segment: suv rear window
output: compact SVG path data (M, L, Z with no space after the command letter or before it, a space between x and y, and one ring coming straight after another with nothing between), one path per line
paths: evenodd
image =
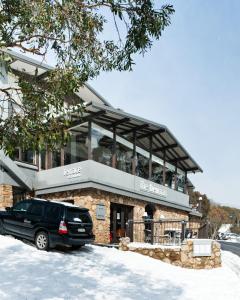
M83 211L79 209L75 209L69 208L67 210L67 216L66 214L67 221L72 222L90 223L92 223L90 215L88 211Z

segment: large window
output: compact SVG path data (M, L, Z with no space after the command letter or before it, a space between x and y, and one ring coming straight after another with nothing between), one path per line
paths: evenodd
M72 131L71 136L69 141L64 149L64 165L66 165L74 163L83 161L88 159L88 155L87 138L87 133L81 132L73 132Z
M116 145L116 168L120 170L128 173L132 173L132 160L133 150L126 145L124 145L119 142L117 142Z
M58 167L61 166L61 151L62 150L58 149L54 151L53 150L52 157L52 168Z
M136 175L143 178L148 179L149 177L149 158L145 157L145 156L138 153L137 154L136 172Z
M152 164L152 176L151 180L154 182L159 184L163 184L163 166L159 164L158 163L153 161Z
M112 165L112 154L113 138L113 134L94 124L93 123L92 129L92 133L91 138L92 138L91 142L92 146L92 159L100 163L110 166Z
M34 152L31 150L24 150L26 151L22 151L21 158L23 159L20 159L24 162L26 162L32 164L34 163Z

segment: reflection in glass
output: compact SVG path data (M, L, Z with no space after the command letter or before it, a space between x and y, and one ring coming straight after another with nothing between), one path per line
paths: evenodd
M166 173L166 185L171 188L173 188L174 182L174 174L171 170L167 170Z
M58 167L61 166L61 150L56 150L52 152L52 168Z
M148 179L149 177L149 159L142 155L138 153L137 154L137 160L136 171L136 175L142 178Z
M87 133L83 133L83 132L76 133L72 132L69 140L67 144L64 149L64 165L66 165L74 163L83 161L88 159L88 154L87 137Z
M41 167L42 170L45 170L46 166L46 151L44 150L43 149L40 153Z
M31 150L24 150L26 151L22 151L22 161L25 162L32 164L33 164L34 156L34 152Z
M113 137L114 136L110 137L104 134L104 130L93 125L91 139L92 137L92 156L93 160L106 165L111 166L112 154Z
M185 180L185 176L183 175L178 175L177 178L177 190L181 192L184 192Z
M116 148L116 168L123 171L131 174L132 172L132 149L131 149L126 146L119 143L117 143Z
M152 165L152 178L151 180L156 183L161 184L163 184L163 166L162 166L159 164L155 162L153 162Z

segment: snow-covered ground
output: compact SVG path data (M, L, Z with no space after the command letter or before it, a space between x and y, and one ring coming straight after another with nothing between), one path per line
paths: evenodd
M105 299L109 300L116 299L143 299L152 300L157 299L162 300L181 299L186 300L190 299L236 300L240 300L240 258L228 252L223 252L223 268L211 270L190 270L177 267L131 252L122 252L114 249L92 246L87 246L79 251L67 251L63 253L58 251L44 252L38 251L34 247L12 238L0 236L0 299L22 300L61 299Z

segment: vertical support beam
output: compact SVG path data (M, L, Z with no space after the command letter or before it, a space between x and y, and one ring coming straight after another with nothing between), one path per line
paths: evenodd
M88 160L92 160L92 140L91 136L92 122L90 121L88 121L88 136L87 140L88 148Z
M114 126L113 129L113 140L112 155L112 167L115 168L116 168L116 126Z
M176 191L178 187L177 186L177 163L176 161L174 176L174 188Z
M132 174L135 175L136 175L136 131L134 131L133 134L133 148L132 163Z
M150 135L149 138L149 177L148 175L150 181L152 178L152 135Z
M166 181L166 150L164 150L163 155L163 184L165 187Z

